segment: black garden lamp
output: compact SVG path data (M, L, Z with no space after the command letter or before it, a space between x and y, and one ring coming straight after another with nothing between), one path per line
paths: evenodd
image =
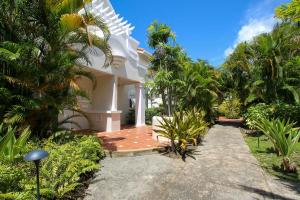
M41 150L35 150L30 152L24 157L25 161L33 161L35 163L36 169L36 174L37 190L37 199L40 200L40 196L39 175L39 164L42 159L46 158L49 154L47 151Z

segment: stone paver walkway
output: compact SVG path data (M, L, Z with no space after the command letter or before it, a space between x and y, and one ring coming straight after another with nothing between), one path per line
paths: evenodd
M199 146L198 151L195 155L195 159L188 158L186 162L156 154L135 157L109 158L105 159L102 163L103 167L91 184L87 192L86 200L116 200L120 199L137 200L233 200L268 199L300 199L300 188L299 186L281 182L263 171L254 157L250 154L248 146L246 145L238 128L227 126L215 125L209 132L202 146Z

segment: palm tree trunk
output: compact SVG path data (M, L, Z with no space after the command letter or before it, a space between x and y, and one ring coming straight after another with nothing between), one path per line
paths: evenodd
M168 101L168 116L170 117L172 113L171 107L172 105L171 106L172 102L171 93L171 89L169 88L167 89Z
M145 99L146 109L148 109L149 95L149 91L147 88L145 94Z
M164 91L163 89L161 93L162 97L162 100L164 109L164 113L167 114L167 107L166 96Z

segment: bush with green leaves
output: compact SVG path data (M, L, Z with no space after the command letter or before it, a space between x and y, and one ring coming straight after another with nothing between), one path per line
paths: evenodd
M98 161L105 155L97 138L92 136L74 136L64 140L53 137L42 141L37 144L32 142L27 145L25 152L28 152L33 149L43 149L49 152L49 157L41 162L40 175L41 194L44 199L76 199L84 193L77 194L74 191L81 188L82 181L96 170L98 170L100 166ZM0 163L0 198L9 199L34 199L36 190L35 173L33 163L23 161L23 159L16 159L11 161L1 156L1 160L5 161ZM60 137L65 137L69 134L65 134Z
M296 166L291 162L290 158L291 156L294 152L296 146L299 141L300 136L300 132L299 129L293 128L295 124L296 123L290 123L289 121L277 119L270 120L263 118L255 122L255 126L267 136L273 144L276 151L278 152L279 156L282 156L282 163L281 168L282 166L283 171L290 172L296 172Z
M230 99L225 99L221 104L219 107L219 113L224 115L227 118L232 119L236 119L240 117L241 115L241 105L242 105L239 99L237 98L232 98Z
M246 114L245 112L244 117L247 127L251 129L256 129L255 125L255 121L259 121L264 118L268 119L273 118L277 118L283 120L288 120L292 122L295 122L299 127L300 123L300 105L296 105L283 103L278 103L270 104L260 103L255 105L248 108Z
M282 119L289 120L296 123L299 127L300 125L300 106L299 104L297 105L282 103L272 104L273 110L273 117Z
M249 129L253 130L257 129L256 126L256 121L260 121L263 119L268 119L272 116L273 112L273 111L272 107L264 103L260 103L253 106L249 107L244 115L244 119L246 124Z
M205 131L208 125L204 120L204 114L195 110L189 111L182 111L174 113L172 117L162 117L162 120L158 126L159 130L155 130L159 135L169 139L171 143L171 151L175 153L179 153L184 159L186 154L188 145L190 144L197 145L199 140L205 133Z
M147 125L152 125L152 118L155 116L161 116L163 112L162 111L160 108L148 108L147 110L146 108L145 115L145 121Z

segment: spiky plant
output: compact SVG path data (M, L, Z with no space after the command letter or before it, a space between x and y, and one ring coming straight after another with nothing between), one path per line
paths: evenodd
M274 146L274 147L279 154L283 159L282 164L282 168L284 171L291 172L296 172L296 168L291 161L291 157L294 152L296 146L299 141L300 136L300 132L299 129L293 128L295 124L288 121L277 119L270 120L266 119L260 119L262 120L256 122L255 126L265 134L270 140Z
M189 144L197 145L200 137L204 134L207 124L203 119L203 114L194 109L190 111L182 111L174 113L172 117L163 117L161 121L159 127L158 125L159 130L155 130L158 134L169 139L171 144L171 150L176 153L180 153L184 159L186 153L188 149L187 148Z
M17 139L16 136L16 128L14 128L10 126L6 128L5 129L3 124L0 124L0 155L5 157L7 160L11 162L18 157L21 156L21 153L25 146L27 141L29 138L31 133L28 126L21 134Z

